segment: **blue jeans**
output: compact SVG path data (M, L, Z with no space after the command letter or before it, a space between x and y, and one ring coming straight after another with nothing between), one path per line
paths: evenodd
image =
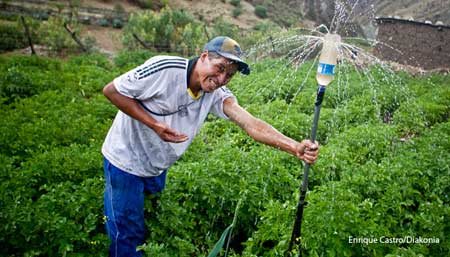
M144 243L145 238L144 205L144 191L153 194L160 192L164 189L167 171L156 177L145 178L130 174L114 166L104 157L105 186L104 201L104 211L106 218L106 230L111 240L111 244L109 250L109 256L118 257L142 257L142 251L137 252L136 247Z

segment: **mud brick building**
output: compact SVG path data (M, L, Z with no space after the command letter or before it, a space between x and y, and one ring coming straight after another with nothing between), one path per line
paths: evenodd
M375 55L384 60L394 61L398 63L410 65L422 68L426 70L437 69L450 69L450 26L438 23L434 24L430 22L420 22L412 20L405 20L397 18L388 18L377 18L378 31L377 38L378 43L375 48Z

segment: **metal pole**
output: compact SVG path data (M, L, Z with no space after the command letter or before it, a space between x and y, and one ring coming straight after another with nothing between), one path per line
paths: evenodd
M288 249L285 256L291 256L291 252L294 244L298 245L299 255L300 256L302 255L301 250L301 225L303 214L303 210L307 203L305 200L306 194L308 187L308 180L310 165L305 162L303 179L300 190L300 194L299 201L297 205L296 218L294 224L290 241ZM313 123L311 133L311 141L314 142L316 138L316 135L321 106L325 93L326 87L319 85L318 87L315 105L315 109Z

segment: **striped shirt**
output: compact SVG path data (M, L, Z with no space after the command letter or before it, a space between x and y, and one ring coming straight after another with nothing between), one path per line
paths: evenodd
M143 177L157 176L177 161L189 146L210 112L221 118L228 119L223 112L223 102L227 97L235 97L225 86L210 93L202 92L200 96L194 96L188 89L188 68L189 60L184 58L169 56L157 56L150 59L140 66L114 79L114 84L119 94L138 100L144 108L153 118L166 124L171 128L181 133L188 135L189 139L181 143L170 143L164 141L150 128L119 110L102 146L102 153L112 164L132 174Z

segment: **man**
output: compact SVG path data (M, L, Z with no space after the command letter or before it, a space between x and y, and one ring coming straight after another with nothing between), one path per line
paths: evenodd
M177 161L192 141L209 113L234 122L247 132L254 139L287 152L308 163L314 163L318 153L318 145L307 140L299 142L285 136L268 124L254 117L240 106L234 96L225 86L238 71L246 75L250 74L250 67L240 58L241 49L237 42L227 37L216 37L206 44L200 57L189 60L180 57L164 56L153 57L140 66L120 76L103 88L104 94L119 110L102 148L106 181L105 198L105 210L107 231L112 242L109 250L110 256L141 256L141 252L136 252L136 247L144 242L145 231L144 214L144 192L155 194L164 189L167 169Z

